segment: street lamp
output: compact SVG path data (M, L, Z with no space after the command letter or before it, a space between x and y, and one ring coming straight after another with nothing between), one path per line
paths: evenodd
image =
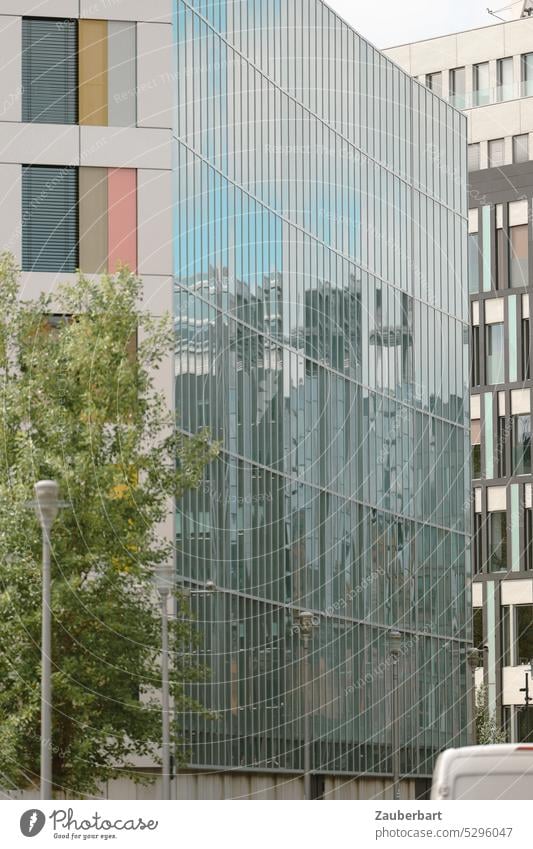
M393 680L392 693L392 751L393 785L393 797L396 801L400 799L400 716L399 695L398 664L401 648L402 637L399 631L394 630L389 633L389 649L392 660L392 676Z
M476 695L475 674L476 670L480 665L481 653L476 647L468 647L466 654L470 672L469 692L468 707L469 711L468 724L468 732L469 742L472 746L476 744Z
M175 581L175 573L172 565L164 565L157 568L154 574L156 586L160 597L161 613L161 648L162 656L161 665L162 711L162 795L164 800L170 800L170 705L168 642L168 599L174 587Z
M35 500L30 502L26 506L34 508L42 530L42 612L41 635L41 728L40 751L40 800L51 799L53 795L52 772L52 691L51 666L51 577L50 532L60 507L69 505L58 499L59 487L57 482L52 480L41 480L34 485Z
M299 632L301 637L303 652L302 686L304 693L304 726L303 730L304 764L304 800L311 800L311 738L312 734L311 715L311 687L309 665L310 644L313 629L316 623L314 614L309 611L301 611L298 618Z

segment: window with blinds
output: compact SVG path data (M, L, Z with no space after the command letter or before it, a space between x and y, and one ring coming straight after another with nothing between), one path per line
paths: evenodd
M65 272L74 272L78 266L78 171L73 167L23 166L22 177L22 266L24 271Z
M22 82L23 86L22 109L23 121L30 122L73 124L77 123L77 69L78 65L77 52L77 22L73 20L22 18Z

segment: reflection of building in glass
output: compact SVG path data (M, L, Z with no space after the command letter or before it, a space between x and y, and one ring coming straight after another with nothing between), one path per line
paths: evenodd
M533 24L528 3L521 19L392 49L386 52L420 80L429 84L438 72L442 95L466 110L469 118L469 196L468 259L471 335L471 430L473 491L471 501L474 530L472 552L473 566L474 644L483 651L475 679L486 682L489 707L512 742L533 739L533 707L525 708L523 689L533 650L533 550L531 436L531 353L530 304L532 282L531 265L531 210L533 195L533 53L524 46L533 43Z
M201 797L216 795L224 772L226 794L301 797L302 743L301 643L296 622L301 609L315 611L317 623L312 640L312 763L314 793L367 797L386 792L391 770L389 629L402 631L402 765L408 795L419 791L442 747L465 742L465 646L469 639L465 590L465 405L464 325L466 143L464 118L390 63L319 2L266 0L260 4L178 2L175 26L178 58L175 273L176 401L183 428L192 431L207 424L224 446L203 487L180 502L177 514L178 571L187 583L213 579L221 590L212 597L194 596L212 678L195 692L219 717L214 721L191 720L195 792Z

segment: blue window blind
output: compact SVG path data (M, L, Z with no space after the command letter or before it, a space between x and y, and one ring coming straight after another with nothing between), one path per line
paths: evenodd
M75 271L78 266L78 170L72 167L23 166L22 180L22 266L24 271L70 272Z
M23 87L22 104L23 121L30 122L73 124L77 122L77 22L73 20L22 18L22 83Z

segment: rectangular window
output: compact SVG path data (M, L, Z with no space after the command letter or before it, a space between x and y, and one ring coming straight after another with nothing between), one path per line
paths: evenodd
M513 163L521 163L529 160L529 133L514 136L512 141L513 151Z
M488 514L488 572L507 570L507 527L506 520L507 516L506 511L496 511Z
M62 20L50 18L22 18L22 121L27 122L37 122L57 124L77 124L77 22L73 20Z
M522 54L521 60L522 76L522 96L530 96L533 92L533 53Z
M511 287L522 287L527 286L528 278L528 224L522 224L509 228L509 283Z
M468 172L476 171L480 169L480 143L473 143L468 145Z
M506 270L508 265L506 255L506 239L504 230L500 228L496 232L496 289L501 289L505 288L507 280Z
M499 384L504 382L505 369L504 328L504 323L495 323L486 326L486 384Z
M479 574L483 572L482 547L482 514L476 512L474 515L473 531L474 531L472 544L473 554L473 564L474 574Z
M506 473L506 448L507 428L505 416L499 416L497 420L496 461L496 473L499 478L505 477Z
M529 665L533 657L533 605L528 604L524 605L517 605L515 608L515 624L516 646L517 652L516 659L518 665L525 664Z
M512 416L512 428L511 433L513 474L518 475L531 474L531 416L527 414Z
M473 106L479 106L488 104L490 100L489 77L489 62L483 62L473 66Z
M531 705L527 706L521 705L519 710L517 711L518 731L518 742L524 742L531 743L533 740L533 708ZM532 691L530 686L530 696Z
M507 100L513 97L513 58L510 57L497 60L497 86L496 99L499 101Z
M480 385L480 335L479 326L475 325L471 328L472 338L471 363L471 385L475 387Z
M481 424L479 419L471 420L471 434L472 456L472 474L474 479L481 478Z
M430 74L426 74L426 86L437 95L442 96L442 72L435 72Z
M473 647L482 652L484 643L483 634L483 607L477 607L473 609Z
M468 269L469 293L475 293L479 292L480 286L480 239L478 233L473 233L468 235Z
M511 653L510 630L510 608L507 604L501 607L500 631L501 649L501 666L511 666Z
M28 271L74 272L78 266L78 170L72 167L22 166L22 269Z
M529 325L529 318L523 318L521 324L521 380L530 380L530 348Z
M459 109L463 109L466 105L465 100L465 66L450 70L450 101L452 105Z
M505 164L505 146L503 137L498 139L490 140L488 143L488 165L490 168L501 167Z
M533 512L531 508L524 508L524 557L523 561L525 570L529 571L533 571Z

